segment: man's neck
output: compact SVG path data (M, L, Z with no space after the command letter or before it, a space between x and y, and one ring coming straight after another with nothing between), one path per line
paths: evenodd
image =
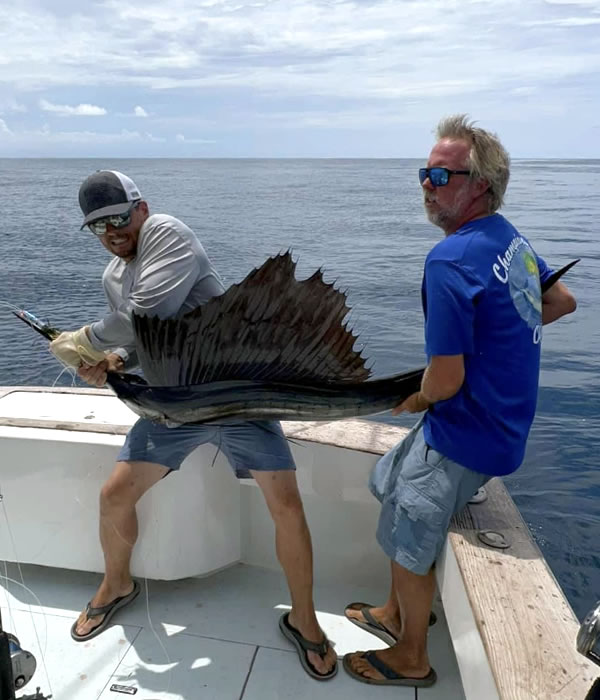
M461 220L443 229L446 237L453 234L465 225L473 221L491 216L496 212L492 212L483 210L479 210L478 212L468 215L464 216Z

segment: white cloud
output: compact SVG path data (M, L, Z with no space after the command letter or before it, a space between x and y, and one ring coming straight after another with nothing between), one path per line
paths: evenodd
M92 7L89 14L15 11L0 9L0 25L7 27L4 54L15 83L35 88L46 86L136 86L142 89L206 88L253 89L267 93L384 99L397 99L407 95L457 95L501 84L516 81L547 81L600 69L598 42L578 42L573 32L597 21L598 0L561 5L511 0L473 0L465 4L450 0L433 0L429 2L385 0L331 2L327 0L297 0L293 3L256 3L228 0L198 2L194 0L150 1L143 4L138 0L105 0ZM118 52L111 49L115 21L123 26L134 20L138 29L132 37L121 37ZM41 34L26 30L27 25L48 27ZM548 26L538 23L551 22L557 33L547 36ZM54 42L55 30L64 40Z
M107 110L101 107L85 103L74 106L54 104L44 99L40 99L39 103L41 110L54 113L64 116L103 116L107 114Z
M3 29L3 50L0 59L0 95L17 95L20 103L33 105L43 93L42 109L59 116L105 116L106 131L116 133L133 118L146 118L154 133L171 144L207 141L184 137L185 133L216 135L220 148L230 148L225 132L246 133L245 144L270 144L259 132L270 122L280 129L303 128L321 133L329 128L373 130L366 138L383 143L384 135L376 131L384 125L391 144L395 139L394 124L411 124L416 130L451 111L468 111L475 118L519 124L536 113L572 115L581 127L592 123L600 108L597 86L600 70L600 0L398 0L177 0L97 0L86 5L85 15L73 0L39 0L16 3L16 9L0 2L0 25ZM135 22L136 32L120 36L117 50L114 46L114 26L128 26ZM20 119L20 128L38 128L38 113ZM110 106L116 104L135 105L120 113ZM0 114L9 113L0 99ZM526 95L536 95L530 106Z
M12 98L0 98L0 114L13 113L23 113L27 112L27 108L23 105L19 103L16 99Z
M178 143L195 144L213 144L217 141L206 139L192 138L188 138L181 134L177 134L175 139Z
M526 97L534 94L537 92L537 88L534 86L520 86L522 87L517 87L512 90L512 94L518 96L524 96Z
M147 132L132 131L124 129L116 132L76 131L52 131L49 126L45 125L38 129L17 131L10 132L4 121L0 119L0 135L6 128L6 133L10 134L23 143L31 144L35 143L44 144L60 143L67 144L120 144L143 143L164 143L166 139Z
M600 4L599 0L544 0L545 4L554 5L562 6L560 5L570 6L575 5L584 6L588 6L596 9L596 11L600 10Z
M0 136L3 135L13 136L12 132L8 127L6 123L3 119L0 119Z
M566 17L564 18L558 18L547 20L532 21L527 23L527 26L536 26L540 27L544 26L565 27L565 28L572 27L585 27L600 24L600 17Z

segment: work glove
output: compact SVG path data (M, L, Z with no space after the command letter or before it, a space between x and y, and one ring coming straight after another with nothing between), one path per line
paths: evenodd
M87 325L79 330L62 332L57 338L50 343L49 348L52 353L64 364L74 368L78 368L83 363L93 366L106 359L106 353L95 349L92 345L87 334Z

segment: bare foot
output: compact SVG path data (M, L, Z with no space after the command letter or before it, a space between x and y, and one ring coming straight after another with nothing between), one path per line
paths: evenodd
M394 637L397 639L401 633L401 622L399 616L393 616L389 615L385 607L370 607L369 612L375 619L379 623ZM353 619L363 623L368 623L359 607L348 606L345 610L345 614L349 619ZM361 603L360 607L364 607Z
M311 651L307 651L307 658L316 671L322 675L327 675L333 669L337 662L337 656L330 643L324 659L316 653ZM317 643L321 643L325 639L325 635L319 626L316 619L310 624L300 625L295 619L293 615L293 611L291 611L288 618L289 624L299 631L306 640Z
M134 585L132 580L119 589L112 589L103 582L96 594L92 599L89 607L101 607L110 603L117 598L128 595L133 591ZM85 609L77 619L75 634L79 636L85 636L101 624L105 616L101 615L92 617L88 617Z
M392 670L398 674L408 678L421 679L429 675L431 669L427 656L417 660L411 653L407 653L400 643L394 647L374 652L377 658ZM372 666L364 656L367 652L357 652L348 656L351 668L356 672L365 678L380 680L384 680L385 676Z

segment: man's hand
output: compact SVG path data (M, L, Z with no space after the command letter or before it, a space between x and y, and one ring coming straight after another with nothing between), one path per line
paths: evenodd
M62 332L57 338L50 343L49 348L52 353L64 364L74 368L78 368L83 363L94 365L104 360L106 356L105 352L97 350L92 346L87 333L87 326L78 330Z
M83 363L80 366L77 373L85 382L93 386L100 387L106 385L107 375L107 371L118 372L122 371L124 363L122 358L114 352L105 356L105 359L93 366Z
M392 415L397 415L403 412L418 413L427 410L431 405L431 404L420 391L418 391L409 396L406 400L392 410Z

